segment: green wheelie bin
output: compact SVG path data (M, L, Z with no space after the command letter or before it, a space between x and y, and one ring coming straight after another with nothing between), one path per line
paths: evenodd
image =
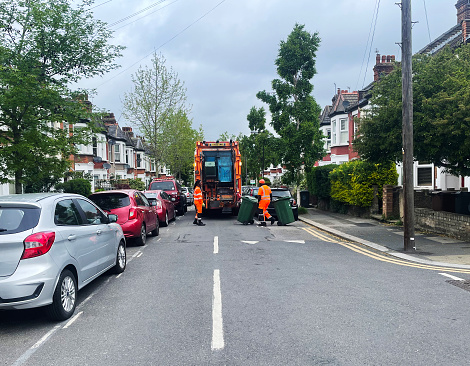
M280 197L276 200L273 200L273 205L275 209L278 221L277 224L280 225L286 225L295 221L294 217L290 203L290 197Z
M241 197L242 201L237 218L237 220L245 225L254 223L254 219L253 218L256 211L258 207L258 202L257 198L249 196L243 196Z

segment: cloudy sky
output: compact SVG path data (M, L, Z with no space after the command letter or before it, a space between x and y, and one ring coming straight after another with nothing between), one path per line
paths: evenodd
M315 98L322 108L330 103L336 88L358 90L372 81L376 50L383 55L394 55L401 61L401 50L397 43L401 42L401 11L395 0L145 0L96 0L93 10L95 16L111 25L115 33L111 43L126 46L123 57L117 60L122 67L99 78L82 81L79 86L97 90L92 102L100 108L114 113L121 127L133 125L122 116L122 100L125 92L132 91L131 75L141 66L149 66L154 51L165 56L167 67L172 67L187 88L188 101L192 106L193 127L197 128L202 125L206 140L216 140L224 131L234 135L250 133L246 117L252 106L269 108L256 98L256 93L261 90L271 91L271 81L277 77L274 62L278 54L279 42L286 39L296 23L304 24L307 31L320 33L321 42L317 57L317 74L312 80ZM456 0L412 0L413 34L413 49L415 53L456 24Z

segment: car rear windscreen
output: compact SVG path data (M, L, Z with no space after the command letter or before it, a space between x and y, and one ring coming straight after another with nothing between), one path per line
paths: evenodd
M289 191L287 190L282 190L276 191L278 190L273 190L272 192L272 196L275 197L291 197L291 195Z
M124 193L106 193L102 194L92 195L89 198L99 206L103 209L108 211L114 209L125 207L130 205L130 199L128 195Z
M174 186L173 182L169 181L161 181L159 182L152 182L150 188L150 190L159 190L170 191L175 190L175 186Z
M17 233L30 229L37 226L39 220L40 214L40 208L8 207L0 207L0 235L3 235Z

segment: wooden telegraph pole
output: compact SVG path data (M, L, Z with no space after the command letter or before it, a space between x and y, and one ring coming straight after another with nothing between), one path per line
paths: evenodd
M402 99L403 105L402 114L403 122L402 127L403 149L403 165L404 209L404 250L407 251L415 249L414 234L415 219L414 210L414 190L413 167L413 101L412 78L412 39L411 0L402 0L402 58Z

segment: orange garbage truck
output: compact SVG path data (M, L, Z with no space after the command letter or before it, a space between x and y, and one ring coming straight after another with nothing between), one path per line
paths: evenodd
M205 205L204 211L217 211L227 213L237 214L239 209L241 197L241 158L238 141L218 142L197 141L196 146L194 168L195 180L200 179L202 183L203 201Z

